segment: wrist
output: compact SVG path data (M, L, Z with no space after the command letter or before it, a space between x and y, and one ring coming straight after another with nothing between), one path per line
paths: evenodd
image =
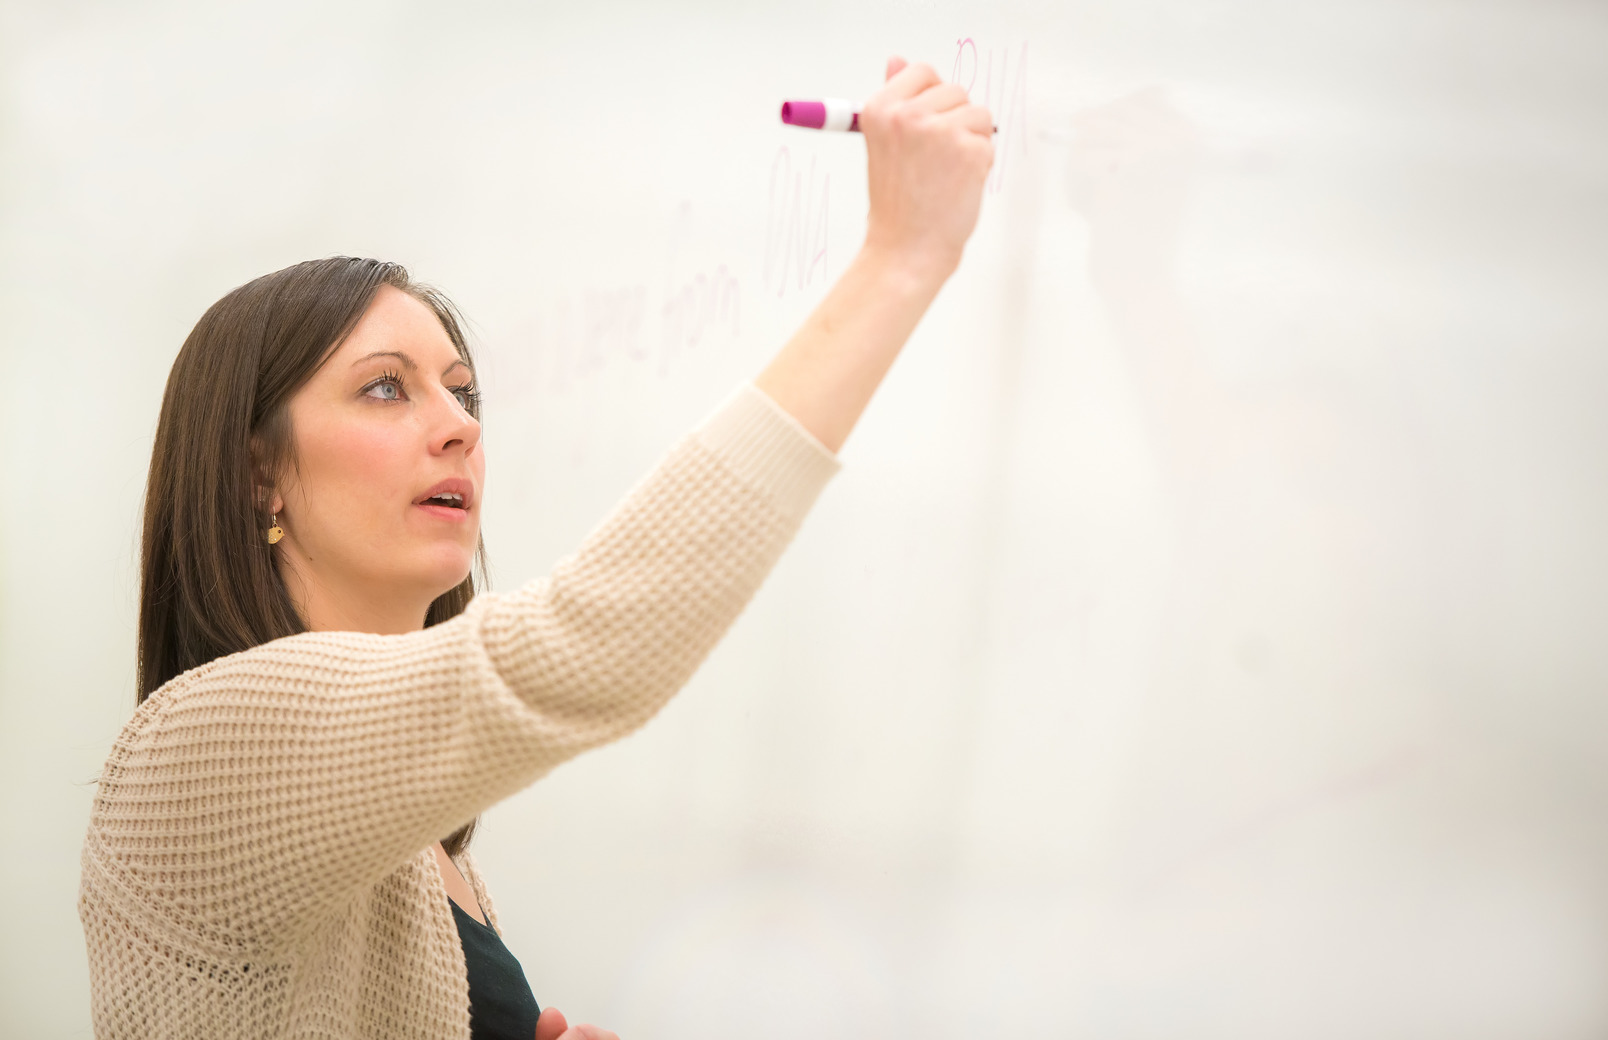
M854 266L862 267L875 274L878 279L917 293L934 295L957 268L961 253L907 246L895 246L880 242L868 234L854 261Z

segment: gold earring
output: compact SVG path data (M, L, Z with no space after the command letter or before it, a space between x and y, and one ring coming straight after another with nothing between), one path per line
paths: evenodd
M285 532L277 523L277 519L276 514L271 514L271 521L272 525L267 532L267 540L270 545L275 544L283 538Z

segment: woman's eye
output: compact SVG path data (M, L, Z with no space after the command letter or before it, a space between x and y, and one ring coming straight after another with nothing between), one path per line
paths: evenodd
M399 386L395 381L387 379L375 383L368 388L364 395L384 400L399 400L401 396L401 391Z
M462 408L467 412L473 412L473 401L470 394L466 391L461 389L454 391L454 396Z

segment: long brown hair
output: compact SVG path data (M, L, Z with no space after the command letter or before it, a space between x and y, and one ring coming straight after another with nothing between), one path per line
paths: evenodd
M251 281L227 293L204 313L181 347L166 384L148 476L142 541L137 705L176 675L217 658L306 630L281 577L264 534L271 522L255 490L294 463L294 434L289 421L289 401L355 327L382 285L391 285L431 307L462 359L474 370L459 311L439 290L412 281L404 266L370 259L334 257L300 263ZM424 621L427 627L460 614L477 591L473 573L431 603ZM467 846L478 818L442 841L453 856ZM475 570L485 586L484 543L477 547Z

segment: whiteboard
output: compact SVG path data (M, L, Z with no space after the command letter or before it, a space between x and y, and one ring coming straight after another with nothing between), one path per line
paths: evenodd
M890 53L928 62L996 111L997 156L974 241L842 453L844 465L751 607L691 684L640 734L577 760L487 813L473 849L538 1000L631 1037L1040 1035L1078 1037L1592 1036L1608 1027L1608 703L1603 649L1606 260L1605 10L1583 3L889 3L845 5L394 5L12 4L0 9L0 250L10 474L35 504L0 512L4 592L0 757L12 922L0 942L0 1034L88 1036L87 982L75 901L78 851L99 766L131 709L138 509L162 383L189 326L229 287L302 259L343 253L401 261L468 313L486 395L486 536L495 587L510 589L549 570L671 444L778 350L853 256L866 215L862 140L781 126L783 98L868 95Z

